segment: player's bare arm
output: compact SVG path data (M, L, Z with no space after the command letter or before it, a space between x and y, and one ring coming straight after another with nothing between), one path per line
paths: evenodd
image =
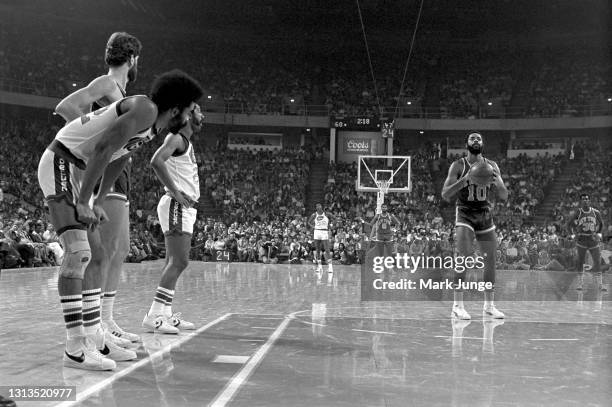
M180 204L186 207L191 207L194 203L192 199L176 186L169 173L164 163L176 152L184 152L186 148L184 139L178 134L171 134L173 133L167 135L163 143L154 154L151 160L151 165L158 178L162 183L170 192L174 199Z
M505 185L501 177L499 168L496 162L489 160L493 168L493 182L492 182L496 189L498 197L502 200L508 200L508 190Z
M460 190L468 185L468 174L461 178L459 178L461 174L462 170L458 161L454 161L451 165L449 172L444 184L441 194L442 198L446 200L446 201L450 201L452 197L456 195Z
M566 223L565 228L569 233L570 234L574 234L575 219L576 220L578 216L578 211L573 211L569 217L567 222Z
M312 214L308 220L307 224L312 228L316 227L315 226L314 220L315 218L315 214Z
M132 154L128 154L124 156L109 163L102 177L98 193L94 201L94 205L100 205L104 200L107 194L129 161Z
M68 122L73 120L87 113L91 104L99 100L104 97L110 97L116 89L116 85L112 78L108 75L104 75L95 79L85 87L78 90L69 95L65 98L56 106L55 111Z
M154 124L157 116L157 108L151 100L145 97L134 97L128 99L122 104L123 114L117 119L115 123L106 130L104 135L96 145L92 157L88 162L83 175L82 188L77 203L77 212L78 220L87 224L97 223L98 220L89 204L96 183L101 177L109 163L113 153L125 145L137 132L150 127Z

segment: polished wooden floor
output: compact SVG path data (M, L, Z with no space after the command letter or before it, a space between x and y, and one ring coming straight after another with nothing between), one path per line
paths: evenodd
M601 293L588 277L583 292L575 291L576 274L545 272L499 272L502 295L497 306L508 315L504 322L481 318L481 301L466 303L474 319L469 322L453 322L449 317L451 303L445 297L441 300L393 302L360 302L360 268L335 266L335 274L318 279L310 266L205 263L193 262L179 281L173 308L199 327L197 331L174 336L143 334L143 343L137 347L138 361L119 363L115 372L89 372L62 367L64 333L56 285L57 269L5 270L0 274L0 386L77 386L77 402L18 402L18 406L297 406L612 406L612 311L609 292ZM115 306L116 320L127 330L139 332L141 320L149 306L159 277L162 262L125 265ZM541 301L534 301L533 292L541 293Z

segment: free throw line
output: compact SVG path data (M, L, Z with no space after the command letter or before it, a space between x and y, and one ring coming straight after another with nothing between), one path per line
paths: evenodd
M249 378L278 339L284 332L289 324L294 318L297 313L304 311L299 311L287 315L281 323L269 337L265 344L262 345L242 369L238 371L226 385L222 391L213 399L209 405L211 407L224 407L231 401L238 392L242 386Z

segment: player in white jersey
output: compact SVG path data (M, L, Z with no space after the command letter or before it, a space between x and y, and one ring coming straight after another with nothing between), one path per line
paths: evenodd
M174 197L182 195L188 197L191 204L198 202L200 195L198 169L191 138L193 134L201 130L203 118L200 108L196 105L189 123L178 132L169 134L151 159L151 164L167 193L161 197L157 210L160 223L165 236L166 260L162 275L149 311L145 316L142 325L147 331L171 334L178 334L180 330L194 330L195 325L182 319L179 313L172 313L172 302L174 297L176 282L189 263L189 255L194 224L196 219L197 210L190 206L181 205Z
M99 297L90 301L98 305L89 309L87 319L91 324L84 326L84 291L101 290L101 273L94 274L87 266L90 262L98 263L93 270L104 270L108 259L101 244L98 225L107 220L107 215L100 205L134 150L163 130L178 131L186 122L197 100L204 94L199 84L185 73L175 70L160 75L153 84L150 98L142 95L125 98L73 120L60 130L41 158L38 169L39 184L48 203L51 221L56 229L65 252L61 266L58 286L67 334L64 362L66 366L92 370L113 370L116 366L116 362L106 357L110 352L109 347L99 341L101 327L99 318ZM98 194L92 202L94 187L102 177ZM180 196L176 199L182 204L190 205L186 197ZM96 246L97 250L91 250L91 246Z
M113 319L113 307L121 268L129 249L129 204L128 200L131 159L121 173L102 203L102 207L110 220L100 226L101 241L109 258L108 270L92 270L93 275L101 273L103 281L101 294L97 292L86 292L88 297L101 295L101 313L102 325L106 333L105 337L121 346L127 346L131 342L140 341L140 336L122 330ZM86 86L72 93L58 104L55 111L69 122L87 113L104 107L125 97L127 84L135 81L137 76L138 60L142 46L137 38L125 32L114 32L107 42L105 53L105 61L109 68L107 74L99 76ZM95 268L98 264L90 261L89 268ZM95 250L98 248L92 245L90 249Z
M316 203L316 212L311 215L308 221L308 225L314 228L315 256L318 265L316 272L319 273L322 271L322 262L321 257L322 247L325 251L325 258L328 264L328 272L333 273L332 260L329 248L329 244L330 236L329 232L330 222L335 222L335 217L324 212L321 203Z

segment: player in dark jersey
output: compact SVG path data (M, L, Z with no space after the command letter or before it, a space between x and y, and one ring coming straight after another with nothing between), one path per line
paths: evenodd
M578 257L577 271L581 271L579 284L577 289L582 290L584 264L587 251L590 252L593 262L592 270L598 282L600 290L606 291L606 287L603 283L603 275L601 271L601 258L600 243L602 238L603 222L602 216L598 210L590 206L590 196L587 194L581 194L581 200L582 206L570 216L567 224L567 228L571 234L575 235Z
M130 158L102 203L102 207L110 220L100 226L101 240L109 260L108 269L99 271L104 275L101 296L101 312L102 326L107 333L107 337L122 346L126 346L141 339L138 335L124 331L113 319L114 302L122 264L129 250L129 204L128 199L130 183L129 179L132 159ZM56 112L69 121L90 111L95 111L125 97L127 84L135 81L137 77L138 61L142 46L137 38L125 32L115 32L108 39L105 52L105 62L108 67L108 73L96 78L85 87L74 92L60 102L56 108ZM95 267L95 263L90 263L90 267Z
M371 245L371 249L375 248L383 252L382 256L388 256L392 254L393 228L398 228L402 225L397 217L388 212L388 206L384 202L381 206L381 213L375 215L375 216L370 223L364 222L371 227L370 239Z
M466 146L468 151L467 157L454 161L451 166L442 191L442 197L448 201L457 194L456 209L456 251L459 256L474 256L473 241L475 237L484 257L484 281L495 284L495 264L497 244L497 238L491 212L491 204L489 198L492 184L495 188L498 196L502 200L507 200L508 192L500 175L498 165L494 162L483 157L481 153L484 144L482 135L478 133L470 133L467 138ZM470 181L469 173L471 166L483 160L489 163L493 169L490 185L478 185ZM462 290L459 288L454 290L454 302L451 316L460 319L471 319L464 307ZM485 301L483 314L495 318L504 318L504 314L495 308L493 289L485 291ZM454 272L455 285L459 282L463 273Z

